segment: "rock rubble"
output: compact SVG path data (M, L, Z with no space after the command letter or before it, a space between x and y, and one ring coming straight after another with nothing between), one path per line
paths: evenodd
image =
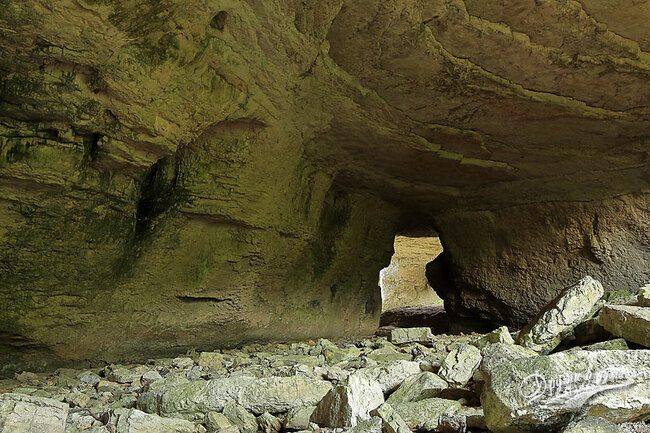
M12 379L0 380L0 433L267 433L290 432L351 433L466 432L522 432L535 431L648 433L650 428L644 421L650 420L650 350L643 348L650 329L646 318L650 308L643 306L643 294L639 294L637 305L613 304L608 296L593 296L599 292L597 281L586 279L557 299L517 335L516 331L502 327L486 334L454 335L429 335L430 330L391 330L390 338L375 336L355 341L335 342L323 339L304 343L253 345L211 352L192 353L175 359L155 359L140 365L111 365L83 370L61 369L52 374L24 372ZM600 340L576 346L582 324L597 321L607 331Z

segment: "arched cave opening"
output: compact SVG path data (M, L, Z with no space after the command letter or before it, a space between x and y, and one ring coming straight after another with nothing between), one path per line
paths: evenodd
M476 312L466 309L454 309L456 299L459 295L459 290L454 284L449 267L449 257L444 253L445 247L438 231L420 215L411 215L405 224L395 233L392 256L388 265L379 271L379 283L382 304L379 335L389 332L391 328L408 328L429 327L434 334L456 334L485 333L502 324L483 318Z
M418 231L404 232L396 234L394 241L394 252L389 265L381 270L379 279L382 301L382 312L398 308L411 307L422 307L442 304L442 300L431 286L426 276L426 265L433 260L444 250L437 234L433 229L422 229Z

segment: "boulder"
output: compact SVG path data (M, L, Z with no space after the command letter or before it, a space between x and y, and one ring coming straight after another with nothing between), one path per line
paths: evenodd
M138 400L138 406L149 413L157 413L164 416L175 415L186 417L198 412L221 411L228 402L235 402L255 414L284 412L294 407L317 404L332 387L330 382L313 379L300 375L288 377L265 377L259 378L243 376L209 380L164 380L152 384L147 392L141 394Z
M532 350L516 345L500 343L496 343L486 347L481 351L482 355L482 360L479 369L479 373L483 375L498 366L513 360L522 358L539 356L538 354Z
M358 422L355 426L347 430L347 433L382 433L383 426L383 422L381 418L377 417L372 417L369 419Z
M600 314L599 319L600 324L609 332L615 336L623 338L628 341L648 347L650 347L650 307L608 305L603 308Z
M480 349L482 349L491 344L499 343L510 344L514 344L514 341L507 327L503 326L483 336L474 342L473 345Z
M401 403L396 403L391 405L395 411L399 414L411 430L425 430L429 431L434 430L438 427L438 421L441 415L446 414L454 414L461 408L461 404L457 401L438 398L431 398L415 402Z
M90 402L90 397L84 393L74 390L73 391L65 395L64 399L71 407L76 408L85 408Z
M145 373L149 370L146 366L139 366L132 368L128 368L124 366L120 365L111 365L104 368L104 373L107 380L110 381L122 384L126 384L134 382L138 380Z
M467 430L467 420L465 416L457 413L455 414L442 414L439 419L438 423L438 427L436 431L440 433L465 433Z
M584 347L584 350L588 350L592 351L599 350L628 350L629 348L625 339L619 338L620 339L615 339L597 343L592 344L588 346Z
M73 412L69 414L66 423L66 428L65 433L71 433L86 432L92 429L93 426L98 427L102 424L92 416L87 413L81 412Z
M518 336L517 341L520 345L534 350L539 353L546 354L552 351L580 323L585 320L593 313L592 309L602 296L604 292L601 283L590 276L586 276L576 284L567 289L552 301L522 329Z
M145 413L136 409L115 409L111 415L111 419L110 424L115 425L115 433L144 433L161 432L168 433L201 433L205 432L205 428L200 425L194 423L186 420L174 418L165 418L155 415Z
M597 417L589 416L570 423L566 428L562 430L562 433L625 433L626 430L607 420Z
M221 353L213 352L201 352L198 356L196 361L199 366L207 370L218 370L224 367L224 357Z
M189 369L193 367L194 365L194 360L188 357L177 357L172 360L172 367L179 369Z
M330 390L318 403L310 419L319 425L333 428L354 426L360 421L370 419L370 412L376 408L384 402L384 396L381 386L376 382L363 376L351 375L346 381Z
M447 383L437 375L431 372L425 371L408 378L402 383L398 389L391 394L387 400L389 404L416 401L439 396L441 391L449 386Z
M499 365L487 370L487 379L480 398L489 430L502 431L557 430L565 427L572 417L588 415L599 416L616 423L640 419L650 414L650 350L630 351L580 351L559 352L552 355L522 358Z
M356 371L350 376L356 376L363 377L369 380L378 382L383 392L386 393L394 390L400 386L404 380L422 371L418 362L402 360L380 365L376 367L363 368Z
M141 376L140 381L142 385L150 385L161 380L163 380L163 378L157 370L153 369L148 371Z
M78 376L80 381L84 384L93 387L98 384L101 380L101 377L97 374L93 372L89 371L87 371L82 373Z
M314 354L323 356L328 365L333 365L345 361L359 357L362 351L358 348L354 347L341 348L330 341L326 339L319 339L314 349Z
M412 360L412 355L405 353L399 351L391 347L384 347L373 350L365 357L371 360L375 361L378 363L387 363L400 360L405 360L409 361Z
M456 414L460 415L465 416L467 423L467 427L479 429L484 430L488 430L485 421L484 412L481 407L462 407Z
M223 414L231 424L237 427L241 433L256 433L258 428L257 420L256 417L246 410L243 406L229 402L223 409Z
M467 384L474 374L480 363L482 358L480 350L473 346L464 343L459 345L449 353L444 360L438 373L440 376L450 384L457 387L463 387Z
M282 427L282 423L279 419L267 412L265 412L257 418L257 422L259 427L259 431L265 433L275 433L279 432Z
M314 406L305 406L301 407L296 407L291 409L288 413L284 424L284 428L288 430L304 430L309 427L310 419L316 407Z
M395 344L403 344L412 342L427 343L433 339L433 335L430 328L426 327L416 327L412 328L395 328L390 331L390 341Z
M411 433L409 428L399 414L387 403L384 403L369 413L374 417L379 417L382 421L382 433Z
M204 423L207 428L208 433L213 433L232 425L226 416L218 412L211 411L205 414Z
M650 307L650 284L647 285L639 289L639 291L637 295L637 305L639 306L646 307Z
M68 405L64 403L48 398L36 397L13 393L0 394L0 431L4 433L12 433L16 432L25 433L64 433L66 426L66 421L68 413Z

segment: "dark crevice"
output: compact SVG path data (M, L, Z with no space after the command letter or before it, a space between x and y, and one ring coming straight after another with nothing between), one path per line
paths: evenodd
M228 15L229 14L225 11L221 11L215 15L212 19L209 26L223 32Z
M227 302L233 300L230 298L222 298L207 296L177 296L176 298L182 302L187 303L194 303L215 302Z
M99 144L103 137L104 136L96 132L89 137L87 146L86 151L86 158L89 163L96 160L99 153L99 148L100 150Z
M137 204L135 230L136 239L140 238L147 233L153 230L157 218L166 212L172 209L179 200L178 177L178 171L176 167L170 167L166 159L162 159L153 164L145 174L141 187L140 199ZM169 171L173 171L170 176Z

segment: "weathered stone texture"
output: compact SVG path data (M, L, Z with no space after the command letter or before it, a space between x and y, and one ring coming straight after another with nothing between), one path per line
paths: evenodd
M394 234L416 222L433 223L441 234L445 272L429 272L429 280L453 309L523 324L570 282L590 273L608 289L636 289L649 280L648 146L650 134L648 8L640 1L612 8L599 1L540 3L523 0L498 4L476 0L442 2L353 0L302 1L222 1L6 0L0 15L0 251L0 363L5 373L89 359L113 361L202 350L252 340L289 339L370 333L381 313L378 271L388 264ZM451 280L459 291L445 290Z

